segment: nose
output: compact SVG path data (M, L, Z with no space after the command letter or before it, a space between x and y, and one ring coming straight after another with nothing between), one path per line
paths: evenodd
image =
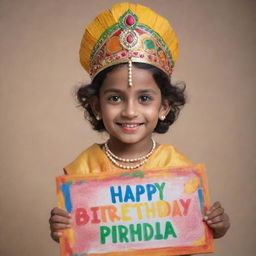
M121 114L123 118L132 119L133 119L138 116L137 108L136 104L137 103L131 100L130 100L125 103L127 104L124 104L124 107Z

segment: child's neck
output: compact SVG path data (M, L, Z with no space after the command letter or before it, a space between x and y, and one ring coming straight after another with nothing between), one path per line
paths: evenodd
M136 158L145 155L150 152L150 151L152 148L152 141L151 137L147 137L149 138L143 140L136 143L124 143L116 139L117 138L110 137L108 144L109 149L116 155L120 157L129 159L134 158Z

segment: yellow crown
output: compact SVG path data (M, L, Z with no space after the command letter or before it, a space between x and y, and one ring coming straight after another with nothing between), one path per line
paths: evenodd
M170 76L178 54L178 42L175 33L167 20L150 9L139 4L132 4L127 2L114 5L111 10L105 10L94 19L86 28L81 42L80 51L80 62L85 69L90 75L92 79L101 71L110 66L131 61L132 62L139 62L151 64L161 69Z

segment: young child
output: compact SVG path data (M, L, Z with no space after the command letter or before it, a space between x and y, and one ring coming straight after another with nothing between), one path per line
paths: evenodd
M164 144L160 145L153 140L152 133L165 133L177 118L181 107L185 104L184 89L172 84L170 78L175 61L177 57L178 45L176 37L168 21L148 8L137 4L121 3L102 13L87 27L81 43L80 54L81 63L92 78L91 84L81 87L76 94L80 104L85 110L85 115L92 125L93 129L100 131L106 131L109 135L109 139L102 145L94 144L78 156L78 158L64 168L65 174L84 174L105 172L134 170L138 169L143 170L178 167L191 165L191 161L177 151L173 146ZM216 201L205 215L204 220L213 231L215 239L223 236L230 226L228 217L220 203ZM51 212L50 222L51 236L57 242L62 235L60 230L71 227L71 217L67 212L55 207Z

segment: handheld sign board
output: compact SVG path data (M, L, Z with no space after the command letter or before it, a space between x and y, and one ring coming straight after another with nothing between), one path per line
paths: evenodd
M200 164L189 167L164 170L146 171L138 171L122 173L107 173L93 174L86 176L63 176L57 177L57 191L59 207L72 214L72 227L63 231L64 235L60 240L61 256L108 255L174 255L213 252L213 246L212 234L202 219L204 213L209 207L208 189L204 167Z

